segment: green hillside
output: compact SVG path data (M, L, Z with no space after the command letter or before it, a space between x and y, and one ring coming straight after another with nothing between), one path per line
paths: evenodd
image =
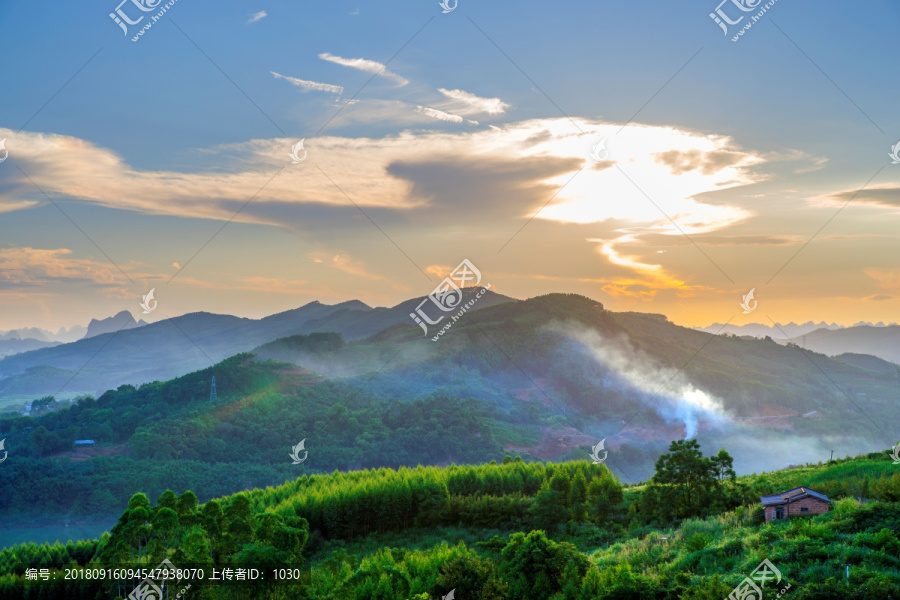
M112 520L136 489L156 497L168 488L192 489L201 501L250 488L276 485L303 473L322 473L384 467L486 463L510 454L532 459L563 461L586 458L592 445L605 438L611 451L608 466L620 480L633 484L652 476L654 462L671 439L687 436L688 418L677 411L680 391L689 386L714 396L727 418L694 413L698 437L705 446L730 447L740 474L829 457L826 448L838 448L838 456L858 453L895 443L885 432L898 429L896 403L900 399L897 366L860 357L842 360L767 341L717 336L673 325L660 315L608 312L597 302L579 296L558 294L491 306L466 315L436 344L413 325L394 325L366 339L347 342L337 333L286 336L208 368L169 381L121 387L73 402L51 402L42 414L0 413L0 436L9 452L0 474L0 547L23 538L10 527L49 527ZM310 457L302 466L292 465L287 453L303 439ZM75 439L95 439L92 449L73 449ZM209 402L211 377L218 378L218 399Z
M282 568L294 570L299 580L217 585L186 573L170 588L177 591L190 583L192 598L439 599L454 589L456 597L506 600L683 599L723 599L766 558L783 578L766 596L785 588L796 599L845 598L881 600L900 597L900 475L886 453L746 477L710 477L697 490L706 501L689 509L696 513L660 526L660 512L647 504L648 494L666 494L692 482L687 478L666 479L664 464L685 466L686 456L704 466L727 466L727 452L704 458L690 442L673 443L649 485L623 488L604 465L580 461L556 464L528 463L507 457L499 464L369 470L299 477L281 486L250 490L200 504L191 490L178 495L166 490L152 505L144 493L134 494L114 529L97 540L55 545L21 545L0 552L0 597L11 600L22 598L114 598L126 596L138 581L29 581L24 573L30 568L46 568L51 575L81 566L116 569L155 566L165 558L181 569L258 567L268 572ZM757 495L804 485L832 494L833 509L825 514L764 525ZM856 484L865 485L868 496L861 501L853 498ZM850 580L844 579L846 565L850 565Z

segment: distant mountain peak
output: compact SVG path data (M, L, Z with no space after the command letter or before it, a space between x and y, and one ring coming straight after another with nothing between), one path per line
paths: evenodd
M339 303L334 306L338 307L353 310L372 310L372 307L359 300L354 299Z
M96 319L92 319L88 326L87 331L83 339L85 339L108 333L112 333L126 329L131 329L145 325L144 321L137 322L129 311L124 310L111 317L100 320Z
M759 323L751 323L738 326L738 325L715 323L707 327L697 328L699 330L711 333L733 334L740 336L749 336L761 338L768 336L777 339L788 339L806 335L818 330L832 330L845 329L845 327L834 323L829 325L824 322L816 323L809 321L799 325L793 321L788 323L777 323L773 326Z
M20 340L31 339L41 341L52 341L49 332L39 328L32 327L30 328L24 328L8 331L10 332L0 332L0 340Z

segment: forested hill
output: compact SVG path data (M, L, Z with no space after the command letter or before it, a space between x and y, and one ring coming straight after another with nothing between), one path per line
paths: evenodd
M65 570L81 566L97 569L152 568L165 559L180 569L205 569L207 582L187 573L169 584L171 595L190 583L192 596L207 599L328 599L437 600L454 591L456 597L495 600L722 600L766 558L780 575L769 595L785 589L797 600L845 598L880 600L900 597L900 476L885 453L739 478L730 471L730 457L725 449L706 458L695 441L672 442L649 485L623 488L604 465L580 461L555 464L531 463L507 456L498 464L390 469L303 476L278 487L246 491L200 504L194 492L163 492L154 503L143 493L134 494L113 530L96 540L56 545L24 545L0 551L0 597L9 600L32 598L124 598L141 579L64 578ZM763 524L759 495L810 485L831 497L831 509L827 514ZM207 581L213 569L256 567L271 575L280 567L296 573L293 580L228 586ZM45 569L58 581L27 580L28 568ZM846 565L853 567L850 581L843 579Z
M119 388L69 404L49 398L38 402L34 414L0 413L0 436L9 454L0 472L0 525L78 520L117 513L135 490L144 489L153 497L170 487L192 488L202 501L250 487L275 485L303 472L489 462L510 453L530 459L568 460L588 457L593 445L605 439L609 467L622 481L637 482L652 476L654 463L670 440L696 436L705 444L730 447L739 474L828 457L833 448L839 457L893 444L883 431L900 429L895 407L900 398L896 366L870 357L832 358L768 341L716 336L673 325L660 315L610 312L587 298L571 295L552 295L469 311L436 343L415 326L399 324L363 339L347 341L337 334L294 335L258 347L256 357L243 353L206 369L167 381ZM290 450L303 440L310 457L300 466L291 464ZM94 439L93 448L74 448L75 439ZM219 397L210 401L210 382L215 375Z
M116 514L135 490L142 489L155 496L169 487L191 487L204 500L246 488L280 483L302 472L329 472L333 469L481 461L503 456L503 445L492 437L493 425L512 428L506 435L516 436L508 417L484 402L436 393L402 404L378 396L354 384L326 381L319 375L284 364L254 362L251 355L238 355L210 369L162 383L128 386L57 409L52 397L40 402L42 412L29 416L8 416L0 420L0 431L9 455L0 470L0 487L9 493L0 494L0 547L8 527L66 520L80 521ZM288 458L291 448L305 438L310 457L300 468ZM218 376L218 398L210 402L210 380ZM93 439L94 447L73 447L75 439Z
M396 325L364 340L320 350L309 348L310 340L302 337L278 340L254 350L262 357L286 361L338 378L377 373L366 387L388 397L409 398L438 389L489 400L510 411L556 414L557 426L543 429L541 435L564 440L553 449L547 440L527 447L543 458L557 458L588 440L577 432L618 445L638 445L658 449L676 435L741 436L753 454L768 452L767 446L787 437L811 440L794 446L794 462L808 460L836 447L844 455L887 445L900 426L900 415L893 409L900 400L900 366L863 355L827 356L792 345L784 346L767 339L744 339L728 335L714 335L671 324L663 315L609 312L600 304L580 296L555 294L487 308L465 315L436 343L412 325ZM756 469L740 451L736 457L742 471Z

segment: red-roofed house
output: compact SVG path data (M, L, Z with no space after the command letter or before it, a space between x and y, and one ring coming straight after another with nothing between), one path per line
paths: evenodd
M760 497L765 513L765 522L767 523L773 520L786 519L796 516L805 516L813 514L822 514L828 512L831 502L825 495L805 487L799 487L780 494Z

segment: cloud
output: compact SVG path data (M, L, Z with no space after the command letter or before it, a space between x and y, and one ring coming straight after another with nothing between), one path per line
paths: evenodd
M278 207L294 205L347 207L347 199L337 187L317 169L291 165L273 178L273 174L290 161L288 155L294 139L254 140L207 149L202 153L219 164L217 170L190 172L135 169L110 150L71 136L24 133L16 135L18 163L31 180L52 197L72 198L112 208L148 214L260 223L276 226L285 224L283 214L278 214ZM385 176L386 166L392 161L410 155L412 150L422 145L412 133L380 140L320 137L306 142L306 149L319 160L319 164L360 206L410 208L416 203L407 197L409 183ZM5 169L0 172L0 212L45 204L46 200L19 170ZM236 217L239 210L252 197L254 202ZM373 159L360 162L360 155Z
M416 108L417 112L436 119L449 122L458 123L462 123L464 119L460 116L451 114L443 111L419 105Z
M449 276L453 272L456 267L454 266L443 264L436 264L434 265L430 265L425 268L425 272L429 274L434 275L439 279L443 279Z
M357 8L349 14L352 16L360 15L359 14L359 8Z
M714 245L712 246L779 246L797 244L806 241L801 236L773 235L699 235L692 238L701 246ZM649 233L640 235L642 241L649 246L691 246L691 241L684 237L675 237L657 233Z
M407 85L409 81L400 75L387 70L386 65L380 62L359 58L344 58L325 52L318 55L320 59L351 68L375 74L395 82L400 87Z
M364 99L356 99L351 103L331 122L331 128L338 128L362 124L391 125L401 127L433 124L437 117L426 112L429 107L422 106L421 111L418 105L398 100ZM454 122L464 121L477 126L478 122L463 118L458 121L454 118ZM433 111L442 112L435 109L429 109Z
M721 150L706 152L696 149L686 151L676 150L654 154L658 161L670 167L675 175L680 175L694 170L698 170L705 175L713 174L727 167L740 163L743 158L742 153Z
M94 285L104 287L121 285L122 277L117 268L109 263L71 257L73 251L65 248L45 249L26 247L0 248L0 290L4 291L40 288L49 282L64 282Z
M900 208L900 187L886 185L884 186L874 187L861 190L852 190L837 192L829 196L828 200L842 204L852 201L853 204L863 204L891 208Z
M578 135L562 130L563 122L556 122L542 130L534 126L522 143L529 145L527 155L545 155L552 148L552 155L566 155L581 159L582 170L548 181L558 191L549 204L535 215L536 219L568 224L615 223L621 224L612 236L589 240L598 244L597 250L609 263L640 275L642 279L627 278L611 283L608 292L612 294L633 294L638 283L647 287L638 294L649 297L662 287L677 288L682 294L692 294L694 288L670 274L654 261L624 252L622 246L642 247L640 236L653 233L673 237L707 234L731 227L749 218L753 213L739 206L705 202L699 199L706 194L757 182L764 178L750 169L766 160L757 154L738 149L730 137L709 135L663 126L633 126L626 138L616 138L617 127L581 119L578 127L585 133ZM606 139L611 163L598 171L589 157L592 146L598 139ZM647 148L655 148L656 154L647 153Z
M438 91L446 97L450 101L440 107L450 111L463 115L471 115L480 114L497 115L504 114L511 105L504 102L499 98L484 98L463 90L457 89L450 90L439 87Z
M643 259L637 240L622 237L652 234L680 237L668 221L613 168L578 172L591 161L587 158L593 136L617 125L585 119L579 125L588 135L577 134L567 119L555 118L506 123L503 128L464 131L412 130L378 138L318 137L305 140L311 161L290 166L289 150L295 139L256 139L198 150L200 164L215 164L214 170L182 165L179 171L134 168L113 151L76 137L0 129L0 138L7 136L16 143L18 164L50 197L70 199L136 213L242 222L300 229L317 236L368 225L341 216L354 209L347 196L380 224L427 226L440 232L476 217L483 222L509 220L511 231L537 214L533 227L557 233L550 225L567 224L570 244L596 244L609 262L643 277L653 290L667 282L679 286L677 277L665 275L654 259ZM658 151L699 149L706 153L730 146L730 141L665 127L632 125L630 135L637 147L611 145L612 158L622 161L631 174L685 230L708 235L746 217L739 207L704 204L696 196L754 180L741 166L753 161L754 154L742 151L742 161L706 175L699 169L677 175L641 150L651 146ZM45 204L46 200L18 170L4 169L0 171L0 211ZM387 113L404 112L413 123L434 119L401 102L375 105ZM572 240L576 225L592 225L591 234ZM594 260L597 255L586 248L583 260ZM343 112L350 113L366 104L362 103Z
M37 206L41 203L37 201L21 200L23 201L8 201L0 203L0 213L17 211Z
M339 253L332 255L324 251L315 251L308 254L314 263L330 265L341 272L351 275L355 278L359 278L377 281L385 281L386 277L379 273L375 272L363 262L355 259L346 253ZM388 285L394 289L402 289L394 282L388 280Z
M349 274L359 277L376 280L381 280L385 278L381 275L373 273L362 263L351 258L350 256L338 254L332 257L332 264L338 269Z
M300 87L305 91L323 91L337 94L339 95L343 93L343 87L341 86L322 83L286 76L273 71L270 71L276 79L284 79L295 86Z
M885 290L896 292L900 292L900 270L896 270L875 268L865 268L863 271L865 275L878 282L879 287Z
M247 23L250 24L255 23L259 21L268 16L266 11L265 10L254 13Z
M555 190L542 182L563 173L570 173L578 169L578 160L553 157L518 157L502 152L482 152L480 143L474 143L472 155L449 152L447 148L435 147L432 151L394 161L387 166L387 174L410 183L409 197L423 203L423 207L411 211L419 218L418 225L425 219L435 222L449 223L461 219L469 220L471 214L483 221L517 223L524 206L540 206Z

